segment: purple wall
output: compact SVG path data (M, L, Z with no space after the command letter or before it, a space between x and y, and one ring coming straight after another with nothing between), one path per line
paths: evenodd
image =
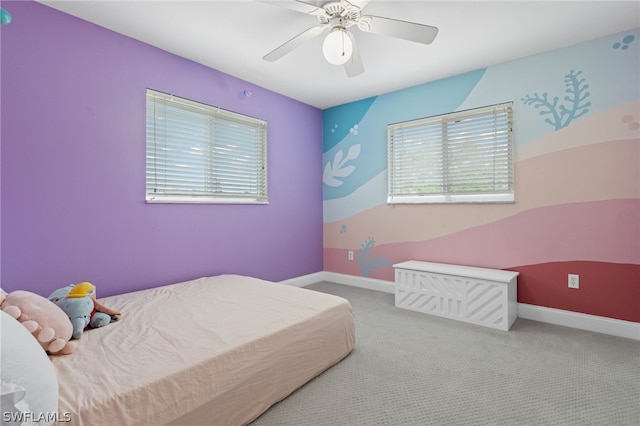
M210 275L236 273L277 281L322 270L322 111L33 2L3 2L2 6L12 14L13 22L1 28L1 102L1 274L3 290L27 289L46 296L54 289L87 279L97 286L99 297ZM267 120L268 128L269 205L150 205L145 203L145 91L148 87ZM248 99L240 95L247 87L253 91Z

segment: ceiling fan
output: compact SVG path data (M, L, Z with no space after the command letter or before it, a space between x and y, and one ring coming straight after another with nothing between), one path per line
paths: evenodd
M304 31L270 52L262 58L267 61L276 61L306 42L320 35L329 29L329 33L323 43L323 53L326 60L335 65L344 65L348 76L353 77L363 73L364 67L358 51L353 33L346 29L355 25L361 31L385 35L424 44L432 43L438 32L438 28L433 26L370 15L362 15L362 10L370 0L362 0L358 1L354 0L329 1L321 6L298 0L279 1L265 1L265 2L303 13L316 16L320 24Z

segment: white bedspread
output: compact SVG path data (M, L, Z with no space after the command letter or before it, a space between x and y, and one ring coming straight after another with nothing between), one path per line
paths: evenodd
M237 425L249 423L276 402L349 354L355 343L354 320L349 302L340 297L236 275L223 275L99 299L106 305L123 313L122 320L102 328L85 331L75 354L52 357L59 379L59 413L71 412L71 424L98 425L156 425L169 423L223 425Z

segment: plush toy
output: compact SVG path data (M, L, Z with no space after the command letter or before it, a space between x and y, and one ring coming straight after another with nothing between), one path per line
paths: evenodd
M84 282L75 285L71 285L55 291L49 296L49 300L53 302L65 312L71 322L73 330L72 335L72 339L81 339L85 328L98 328L109 324L119 318L120 313L112 310L99 303L95 298L95 287L90 283Z
M7 294L0 290L0 308L5 312L20 322L37 340L46 352L53 354L70 354L76 351L77 344L70 341L73 329L66 314L57 306L45 298L32 292L18 290Z

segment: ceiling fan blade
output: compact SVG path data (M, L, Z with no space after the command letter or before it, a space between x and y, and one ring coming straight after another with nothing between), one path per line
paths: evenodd
M270 52L263 57L264 60L272 62L278 60L304 43L320 35L327 28L326 24L325 26L318 26L312 27L296 36Z
M438 32L438 28L432 26L387 18L367 15L360 18L358 22L358 26L362 31L385 35L425 44L429 44L433 42Z
M301 1L293 0L287 0L285 1L281 0L277 1L273 1L263 0L262 2L271 4L277 6L286 8L292 10L307 14L316 14L323 9L312 4L306 3Z
M348 0L350 4L351 4L358 7L360 10L364 9L371 0Z
M347 32L352 42L353 49L351 57L348 61L344 64L346 73L348 77L353 77L361 74L365 71L363 65L356 43L355 38L351 32Z

